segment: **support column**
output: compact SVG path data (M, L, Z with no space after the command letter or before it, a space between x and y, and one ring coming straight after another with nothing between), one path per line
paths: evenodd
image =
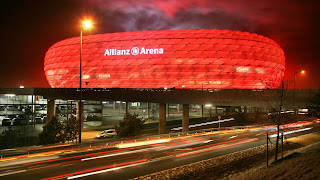
M83 106L84 108L83 102L80 102L78 100L76 106L77 104L77 121L80 122L81 122L81 130L83 129L83 123L84 119ZM79 118L80 113L81 111L81 121L80 120L80 116Z
M116 108L116 101L113 101L113 110L117 109ZM109 100L109 102L110 102L110 101Z
M108 114L108 111L110 114L110 110L109 112L108 109L108 105L106 108L103 104L102 106L101 117L101 121L103 126L108 125L107 121L108 123L108 121L106 116L103 115L106 115ZM115 100L113 103L113 109L115 109ZM109 105L110 101L108 101L108 103Z
M128 102L125 102L125 113L129 113L128 112L129 107Z
M123 102L119 101L119 117L121 115L122 107L122 103Z
M201 115L203 119L204 116L204 105L201 105Z
M166 104L164 103L160 103L159 106L159 134L165 134L166 132Z
M215 112L217 116L218 114L218 109L216 105L215 107Z
M150 118L150 111L151 107L150 109L150 103L148 101L147 106L147 118Z
M138 103L137 101L136 106L137 104L136 110L137 112L135 113L139 114L139 107L141 106L141 102Z
M56 115L55 100L48 99L47 102L47 117L49 121L53 116L57 116Z
M169 119L169 104L167 104L167 116Z
M183 112L182 125L183 129L182 130L183 132L187 132L189 129L189 104L183 104Z

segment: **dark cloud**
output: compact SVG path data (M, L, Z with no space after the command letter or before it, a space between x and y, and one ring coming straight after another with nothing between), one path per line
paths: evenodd
M318 1L286 0L268 0L264 1L248 0L185 0L181 1L167 0L142 0L138 1L130 0L120 0L116 1L110 0L97 0L89 2L89 5L95 8L103 14L107 14L113 17L113 22L112 26L116 26L119 31L141 31L146 30L169 29L225 29L246 31L263 35L276 41L285 51L287 67L286 78L292 81L294 73L302 69L306 69L309 73L301 83L300 88L317 88L320 84L320 72L314 67L319 67L319 58L316 37L319 26L317 18L319 14L318 9Z

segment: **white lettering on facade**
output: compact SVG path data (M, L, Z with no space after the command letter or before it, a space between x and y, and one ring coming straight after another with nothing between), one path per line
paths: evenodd
M130 55L149 54L162 54L164 53L164 49L162 48L149 48L142 47L141 50L137 47L133 47L130 49L120 49L120 50L115 48L113 49L105 49L104 56L107 56Z

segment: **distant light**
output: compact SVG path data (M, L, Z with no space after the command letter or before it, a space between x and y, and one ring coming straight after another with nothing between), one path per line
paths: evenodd
M182 88L186 87L184 86L186 85L182 85Z
M306 71L302 70L301 73L304 74L305 72Z
M82 22L82 27L86 30L88 30L92 28L93 26L93 24L91 20L87 19Z
M20 86L21 89L25 88L23 87L25 86Z
M167 87L165 87L164 90L167 90Z
M206 104L205 107L211 107L213 105L210 104Z
M107 102L105 101L101 102L104 104L107 104Z
M82 79L89 79L90 77L90 75L84 75L83 74ZM87 83L86 84L87 86Z

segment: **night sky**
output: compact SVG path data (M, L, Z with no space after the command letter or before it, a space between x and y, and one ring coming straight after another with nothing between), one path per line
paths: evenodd
M320 62L318 40L320 25L319 21L320 13L319 9L320 1L306 0L196 0L1 0L0 5L1 22L0 35L0 56L1 60L0 71L0 88L16 88L22 85L26 87L49 87L43 69L44 56L49 47L60 40L72 37L79 36L81 18L86 17L92 17L95 22L95 29L90 34L110 33L114 32L173 29L225 29L245 31L262 35L270 38L277 42L284 50L286 58L286 72L285 78L292 82L294 73L304 69L306 74L297 74L296 81L297 88L307 89L320 87Z

